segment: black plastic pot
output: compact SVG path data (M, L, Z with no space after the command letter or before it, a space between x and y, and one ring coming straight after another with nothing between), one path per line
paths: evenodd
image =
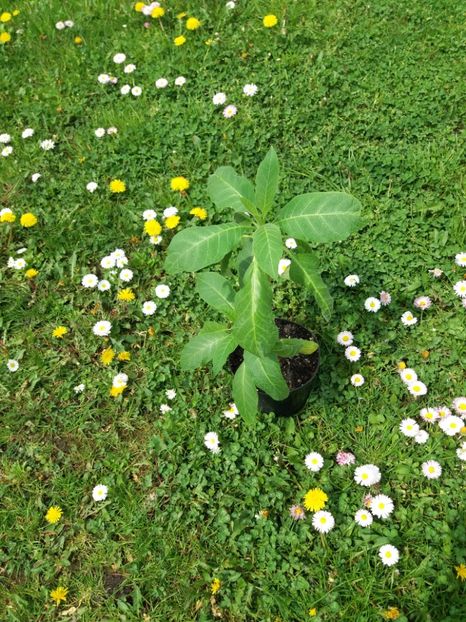
M280 401L275 400L260 389L258 391L259 403L259 407L261 411L266 413L273 412L278 416L292 416L302 410L309 396L312 389L312 383L318 372L320 360L319 349L312 354L307 356L312 362L313 367L312 374L305 382L298 387L291 389L287 398ZM285 325L290 325L296 329L294 336L301 338L308 339L316 341L315 336L306 328L289 320L277 319L276 322L280 333L280 337L284 337L280 329ZM237 363L238 359L238 349L229 357L229 365L233 374L239 366ZM242 350L240 355L242 361ZM234 360L236 357L236 365Z

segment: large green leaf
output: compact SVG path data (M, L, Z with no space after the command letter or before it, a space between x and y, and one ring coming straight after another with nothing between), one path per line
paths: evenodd
M264 215L271 209L278 189L279 173L279 164L276 152L272 146L259 166L256 174L255 203L260 212Z
M277 225L270 223L259 226L253 234L253 253L261 269L274 279L278 278L278 264L282 254L282 241L280 229Z
M289 389L285 380L281 372L281 369L277 359L268 356L264 357L258 357L248 352L244 352L244 360L248 369L252 374L255 385L261 389L274 400L284 400L289 394Z
M305 287L311 291L319 306L323 315L326 320L330 318L333 308L333 300L331 295L321 276L317 258L310 254L296 253L293 256L290 268L290 278L297 283Z
M184 370L192 370L206 365L207 363L212 362L214 374L218 373L225 363L229 354L236 348L237 342L230 329L223 325L212 322L207 322L198 334L189 341L184 347L181 353L181 368Z
M275 324L272 309L272 288L267 276L259 267L257 260L254 257L244 277L244 284L235 297L236 320L233 326L233 330L239 344L246 350L260 356L270 352L278 338L278 330Z
M285 357L285 358L294 356L298 354L303 354L310 355L318 349L318 344L311 340L308 340L296 338L285 338L279 340L274 348L273 353L281 357Z
M252 426L255 424L258 405L258 397L257 390L250 372L244 360L234 375L232 390L233 398L241 416L248 425Z
M234 304L234 292L229 282L222 276L218 273L214 272L202 272L197 274L196 279L196 289L201 298L212 307L222 313L226 314L229 318L233 318L235 313Z
M195 226L184 229L175 235L168 248L165 264L165 269L172 274L184 271L189 272L194 272L219 261L236 246L245 230L245 226L235 223L226 223L226 224L206 226Z
M240 287L243 287L244 279L245 274L251 263L253 258L252 239L251 237L243 237L242 242L242 246L238 253L236 263L238 274Z
M246 208L242 200L243 199L250 203L254 204L255 200L254 190L254 186L248 179L237 174L232 167L227 166L218 168L209 178L207 187L210 196L212 200L219 209L232 208L236 211L245 212Z
M359 201L350 195L342 192L333 192L319 193L315 192L301 195L294 198L279 212L277 221L283 231L295 238L319 243L343 240L359 228L361 222L360 215L361 205Z

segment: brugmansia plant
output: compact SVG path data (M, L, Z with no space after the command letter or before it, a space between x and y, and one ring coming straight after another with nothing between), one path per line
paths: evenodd
M279 210L274 209L279 180L279 163L275 150L271 148L257 170L255 185L228 166L218 168L208 181L208 193L218 209L232 210L232 221L224 224L187 228L176 234L169 245L165 266L168 273L197 272L196 289L201 298L226 318L225 323L207 321L198 334L187 343L181 354L181 366L186 371L212 363L214 375L221 370L231 353L239 346L243 349L243 360L233 378L233 398L242 417L250 424L255 421L258 404L258 388L276 400L284 400L290 391L281 371L279 357L290 357L300 353L311 354L318 345L303 339L280 339L272 307L272 281L279 279L278 266L284 251L283 236L291 236L298 241L297 251L288 251L291 261L289 275L292 280L312 293L325 319L330 317L332 310L332 298L321 276L318 259L308 243L327 243L345 239L360 226L360 202L350 195L342 192L313 192L297 196ZM223 273L200 270L220 262ZM222 275L227 273L234 284Z

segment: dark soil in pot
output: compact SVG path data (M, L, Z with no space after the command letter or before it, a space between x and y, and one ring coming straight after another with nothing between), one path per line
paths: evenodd
M281 416L290 416L302 409L310 393L312 380L317 373L319 365L319 350L309 355L301 354L287 358L279 358L281 370L290 390L290 394L285 400L279 401L274 400L262 391L258 391L260 409L264 412L273 412ZM306 328L289 320L274 319L279 331L279 335L281 339L292 338L298 338L316 341L315 336ZM243 361L243 349L239 347L228 358L231 371L235 373Z

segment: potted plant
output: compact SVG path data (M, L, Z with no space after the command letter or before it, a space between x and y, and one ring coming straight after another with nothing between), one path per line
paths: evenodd
M208 179L208 193L219 210L230 209L233 217L230 223L189 227L176 234L169 245L165 265L167 273L196 272L196 289L201 298L226 318L225 323L207 321L199 333L186 344L181 355L181 369L190 370L212 363L214 375L218 373L228 360L233 373L233 398L241 415L247 423L254 423L259 404L262 410L273 410L279 414L292 414L303 406L309 394L311 381L318 368L318 346L307 329L289 321L275 318L272 305L273 293L272 283L280 278L278 268L284 252L288 253L290 261L289 276L295 283L308 289L314 296L324 317L328 320L332 311L332 298L320 274L318 258L309 243L326 243L345 239L360 226L360 202L350 195L342 192L315 192L298 195L278 210L273 209L279 181L279 163L275 150L271 148L257 170L255 185L229 167L219 167ZM296 250L285 249L282 238L289 235L298 241ZM221 263L221 272L199 272L205 267ZM299 369L297 375L291 372L296 363Z

